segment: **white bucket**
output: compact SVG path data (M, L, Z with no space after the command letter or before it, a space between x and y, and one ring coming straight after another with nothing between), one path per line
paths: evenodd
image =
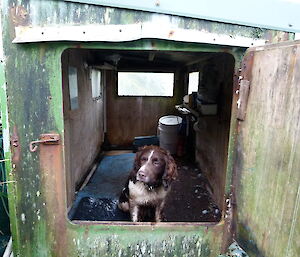
M180 127L182 122L182 118L178 116L168 115L170 116L164 116L159 119L158 128L159 144L163 149L167 150L172 154L176 154L178 139L178 135Z

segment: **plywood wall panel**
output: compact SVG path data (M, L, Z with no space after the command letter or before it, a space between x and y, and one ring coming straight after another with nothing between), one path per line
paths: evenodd
M121 97L117 95L116 73L112 71L108 74L106 82L107 84L107 133L109 142L113 145L131 145L135 136L143 136L156 135L158 122L159 118L165 115L176 114L180 114L175 110L175 105L182 103L182 100L184 88L183 83L183 77L180 72L175 75L174 97Z
M74 50L69 50L63 54L62 60L63 76L64 117L65 127L65 156L66 164L68 205L72 202L76 188L85 176L100 150L101 144L104 139L104 115L103 98L97 100L93 100L92 97L91 87L89 77L89 72L84 63L88 57L88 53ZM74 110L70 109L68 78L68 67L69 65L77 68L78 74L78 86L79 108Z
M218 100L218 114L211 116L200 116L196 132L196 160L198 163L200 168L208 178L213 189L214 198L220 208L222 209L224 204L224 197L227 162L231 112L233 88L234 58L231 56L227 55L214 58L211 62L216 64L218 68L218 73L220 85L221 85Z
M292 43L275 46L263 47L248 53L254 55L253 68L250 72L250 91L245 121L239 123L238 143L236 149L237 158L235 170L238 180L236 187L238 213L238 232L237 237L250 256L289 257L300 256L300 221L299 217L300 191L300 138L299 134L300 128L300 78L299 74L300 64L300 45Z

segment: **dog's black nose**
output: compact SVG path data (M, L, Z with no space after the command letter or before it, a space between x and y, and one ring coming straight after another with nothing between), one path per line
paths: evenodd
M140 171L139 170L138 175L140 178L145 178L146 176L146 175L144 171Z

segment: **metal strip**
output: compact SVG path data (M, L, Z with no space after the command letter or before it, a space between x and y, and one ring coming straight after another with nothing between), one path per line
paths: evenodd
M3 255L3 257L8 257L12 256L13 253L12 248L12 237L10 237L10 239L6 247L6 249Z
M240 83L239 95L238 106L237 119L241 121L244 121L245 119L247 107L248 99L250 88L250 82L247 80L241 80Z
M240 36L232 36L224 34L211 33L197 30L173 28L170 26L161 26L158 30L156 25L149 22L144 23L125 25L93 25L71 26L34 27L15 27L16 36L12 43L44 42L51 41L59 41L98 42L120 42L136 40L146 38L152 38L186 42L203 43L232 46L247 47L263 45L265 44L265 39L256 39Z

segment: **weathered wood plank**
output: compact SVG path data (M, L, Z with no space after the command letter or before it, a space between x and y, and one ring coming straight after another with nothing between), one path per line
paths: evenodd
M220 89L218 93L218 114L211 116L200 116L195 126L196 140L195 146L196 148L196 160L198 163L200 168L207 176L213 188L215 201L216 201L220 209L224 209L224 202L225 184L228 149L231 112L233 88L234 58L229 55L216 55L216 57L210 61L216 65L218 72L218 81L220 85Z
M62 82L64 115L65 137L65 150L66 152L65 159L67 179L67 186L68 206L70 206L75 194L75 192L95 160L101 149L101 144L104 139L104 97L94 100L92 96L91 82L89 76L89 70L84 66L89 56L89 52L82 50L73 50L75 49L65 51L62 56ZM79 104L77 109L71 111L70 104L70 100L68 74L68 66L76 67L78 72L78 96Z
M135 136L145 136L156 135L159 118L165 115L178 114L175 109L175 105L181 103L183 95L183 78L178 72L176 75L174 89L174 97L137 97L131 96L129 97L117 95L117 90L116 73L112 71L107 77L107 129L109 142L114 145L132 145Z
M269 47L264 52L262 47L255 52L252 74L251 85L247 110L247 118L240 124L237 148L237 164L236 168L239 178L239 183L236 191L238 208L238 238L250 255L259 256L300 256L299 188L300 184L300 139L299 135L300 127L300 78L299 74L300 64L300 49L299 44L279 47Z

